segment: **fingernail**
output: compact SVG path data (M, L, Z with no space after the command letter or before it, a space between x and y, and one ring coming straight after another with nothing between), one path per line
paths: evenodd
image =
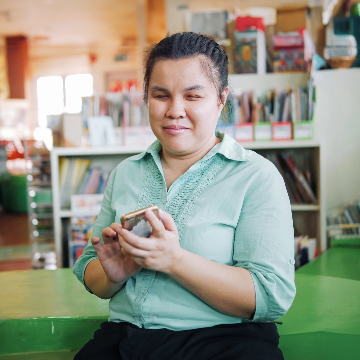
M164 215L166 213L161 209L159 209L159 213L160 215Z

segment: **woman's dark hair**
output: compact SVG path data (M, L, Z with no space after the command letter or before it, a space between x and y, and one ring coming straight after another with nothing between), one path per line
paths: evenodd
M206 73L209 77L211 81L213 81L219 95L219 99L221 99L221 94L228 85L228 58L221 46L208 36L189 32L177 33L163 39L150 50L145 64L144 87L144 100L147 104L150 77L154 66L158 60L175 60L193 57L200 56L202 65Z

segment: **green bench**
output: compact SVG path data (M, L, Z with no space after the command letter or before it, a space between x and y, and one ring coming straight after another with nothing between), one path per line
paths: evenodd
M55 360L72 359L76 352L90 339L100 323L108 319L108 301L99 299L87 292L74 276L71 269L60 269L55 271L47 271L43 270L6 272L0 273L0 360L22 359L31 360ZM339 248L333 247L311 263L303 267L296 272L297 295L293 305L287 314L279 320L284 323L278 326L280 336L280 347L283 351L286 360L339 359L356 360L360 359L360 248Z

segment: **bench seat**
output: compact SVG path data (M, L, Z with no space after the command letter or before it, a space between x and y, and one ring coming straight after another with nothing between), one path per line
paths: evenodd
M0 273L0 360L22 359L31 360L51 359L56 360L72 359L75 353L90 339L100 323L106 321L109 315L108 302L88 293L72 273L72 269L59 269L54 271L41 270L4 272ZM349 248L333 247L313 261L296 271L297 294L292 306L286 315L278 320L284 323L278 326L280 337L280 346L286 360L303 360L336 359L359 360L360 353L360 247Z

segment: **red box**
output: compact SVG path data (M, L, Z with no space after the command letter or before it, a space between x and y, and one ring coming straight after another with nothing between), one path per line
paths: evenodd
M272 139L276 141L287 140L292 140L293 133L292 128L292 122L275 122L277 123L272 123Z
M243 123L241 124L237 124L235 127L235 138L236 140L241 142L246 141L253 141L254 139L254 130L253 123Z
M261 29L264 33L265 31L264 21L262 17L258 17L244 16L245 17L240 16L236 18L236 30L239 31L248 31L248 29L253 27L257 29Z

